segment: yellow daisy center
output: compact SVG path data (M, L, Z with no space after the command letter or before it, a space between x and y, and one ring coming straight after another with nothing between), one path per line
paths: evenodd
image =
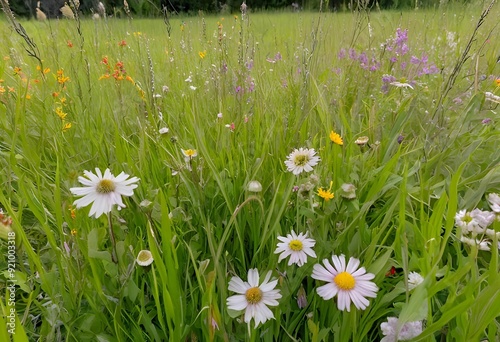
M259 287L254 287L249 289L248 289L245 294L245 297L248 303L251 304L256 304L260 302L262 300L263 294Z
M355 286L356 282L354 278L350 273L346 272L341 272L334 277L334 282L340 289L345 290L352 290Z
M467 214L463 217L462 221L466 223L470 223L472 221L472 217L468 214Z
M300 240L294 239L289 242L289 248L294 251L301 251L303 248L303 244Z
M301 154L296 156L295 155L294 161L295 165L299 166L303 166L307 164L309 160L309 159L308 155Z
M144 262L149 261L152 256L150 252L148 251L142 250L144 251L140 251L137 258L139 261Z
M100 180L96 188L96 191L101 194L106 194L114 191L116 187L114 182L111 180L107 179L103 179L101 180Z

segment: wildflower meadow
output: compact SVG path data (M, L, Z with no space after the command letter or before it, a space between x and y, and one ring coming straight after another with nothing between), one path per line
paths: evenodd
M155 19L101 17L31 21L19 19L5 11L0 18L0 341L438 341L500 341L500 120L499 5L494 1L462 3L442 1L433 8L390 11L364 7L351 12L260 12L251 10L221 15L173 16Z

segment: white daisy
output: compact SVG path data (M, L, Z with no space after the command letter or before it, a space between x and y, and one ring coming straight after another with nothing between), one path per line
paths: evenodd
M227 298L227 303L228 309L239 311L245 309L245 315L244 320L247 324L254 317L256 327L261 323L263 323L270 319L274 319L274 315L268 306L276 306L279 304L277 300L282 297L279 290L274 289L277 284L277 280L269 281L271 274L271 270L267 273L263 282L259 286L259 274L257 269L250 269L248 272L248 282L245 282L240 278L236 276L231 278L228 289L239 294Z
M319 280L329 282L327 284L317 288L317 294L327 301L337 295L337 306L339 310L345 310L350 311L351 300L357 308L363 310L369 305L369 301L365 297L375 298L378 288L375 283L371 281L375 276L371 273L367 273L364 267L358 268L360 261L352 256L346 266L345 256L343 254L339 256L332 255L333 267L327 258L323 260L324 267L319 264L315 264L313 270L312 278Z
M316 254L312 248L315 244L315 240L311 238L307 238L307 233L299 233L298 235L292 230L286 237L278 236L278 240L283 241L277 244L277 248L274 253L281 253L279 257L278 262L279 262L289 256L291 256L289 260L288 265L296 264L300 267L307 262L307 255L316 258Z
M122 172L116 177L112 174L109 169L106 169L103 176L99 168L95 168L96 174L89 171L84 171L84 174L87 178L81 176L77 178L84 187L79 187L69 188L74 195L83 197L74 201L74 205L78 208L84 207L92 203L89 215L97 218L104 213L109 213L112 209L113 205L117 205L119 210L125 207L123 202L121 196L133 196L133 191L138 185L133 183L139 182L139 178L135 177L128 179L129 175Z
M138 265L143 266L148 266L154 261L152 253L148 250L141 250L138 254L136 260Z
M298 175L303 172L310 172L313 170L313 166L317 165L320 160L320 157L315 155L316 151L314 149L300 148L294 150L288 157L288 158L285 162L287 169L295 175Z
M408 275L408 290L412 290L422 283L424 280L424 279L419 273L415 272L410 272Z
M386 322L381 323L381 329L384 336L381 340L381 342L387 342L406 341L418 336L422 333L422 321L418 321L408 322L404 324L400 327L398 318L394 317L388 317Z

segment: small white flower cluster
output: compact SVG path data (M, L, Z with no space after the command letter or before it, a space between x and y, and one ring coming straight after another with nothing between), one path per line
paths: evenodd
M477 208L471 211L461 210L455 215L455 223L459 231L460 240L464 243L473 246L477 246L478 250L490 251L492 240L494 240L496 234L497 241L500 240L500 232L496 232L495 230L488 228L494 221L500 219L500 197L497 193L492 193L487 196L488 202L492 211L484 211ZM500 250L500 243L498 247Z
M384 336L381 340L381 342L387 342L406 341L416 337L421 334L423 329L422 325L422 321L418 321L408 322L400 326L398 318L394 317L388 317L386 322L381 323L381 329Z

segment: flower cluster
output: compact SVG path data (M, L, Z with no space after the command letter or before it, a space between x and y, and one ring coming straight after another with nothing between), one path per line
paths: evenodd
M416 321L404 323L401 327L398 318L394 317L388 317L386 322L381 323L381 329L384 336L381 340L381 342L388 342L405 341L410 340L418 336L422 333L423 327L422 321Z
M65 84L66 83L71 79L69 77L64 74L64 70L61 69L57 71L57 81L63 88Z
M500 232L496 232L495 230L489 228L494 221L500 219L500 196L495 193L491 193L486 197L492 211L484 211L477 208L471 211L461 210L455 215L455 222L460 240L467 245L476 246L479 250L490 251L492 242L496 236L496 241L500 240ZM498 245L498 249L500 249L500 242Z

